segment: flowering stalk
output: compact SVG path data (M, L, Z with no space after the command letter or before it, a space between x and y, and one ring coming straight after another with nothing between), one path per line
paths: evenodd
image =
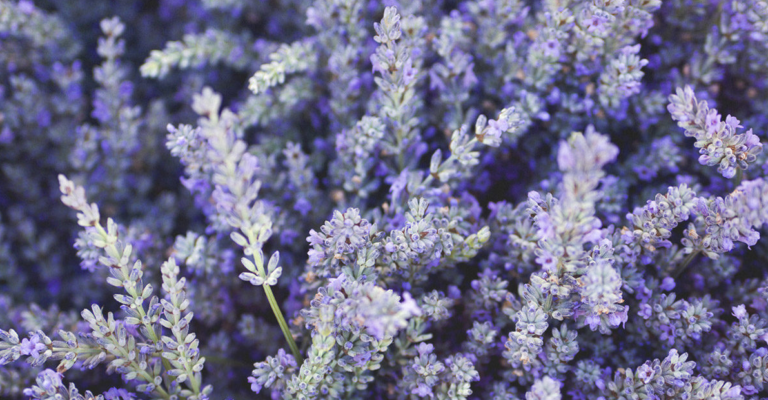
M668 109L673 119L678 122L679 126L685 129L685 135L696 139L694 146L700 150L699 162L704 165L717 166L717 170L726 178L733 178L738 170L746 170L750 164L755 162L758 154L762 151L762 145L759 138L753 134L751 129L741 134L736 133L738 129L743 128L738 119L729 114L723 122L717 110L709 107L707 101L698 101L690 85L683 88L677 88L676 93L670 96Z
M220 114L221 96L206 87L201 94L194 97L193 108L201 117L200 127L194 130L186 126L176 129L170 125L168 146L186 163L200 166L193 177L208 186L216 185L210 196L216 207L216 213L210 216L222 231L237 229L229 235L233 241L244 249L245 256L241 260L248 272L241 273L239 278L264 289L271 307L296 360L300 364L302 359L299 351L270 287L275 284L282 273L282 268L278 267L279 253L275 252L270 259L266 271L264 265L263 244L272 236L272 225L268 209L257 199L261 184L256 175L259 169L258 159L247 151L247 144L239 138L237 130L237 117L226 108ZM185 137L196 137L193 149ZM181 142L190 147L176 147Z
M390 131L382 140L383 147L391 155L396 155L397 170L401 171L407 166L406 155L413 150L421 140L418 128L418 120L415 116L417 109L421 106L418 98L414 96L420 73L419 69L420 61L411 43L407 38L403 38L403 31L401 27L401 17L395 7L387 7L380 23L373 23L377 34L374 39L379 45L371 58L374 72L379 72L381 76L374 79L381 91L381 106L383 115L388 118ZM419 19L410 19L408 23L415 23Z
M109 366L124 374L124 379L129 381L137 378L145 382L136 388L143 392L155 394L166 399L177 397L192 400L205 400L212 391L211 385L201 389L201 372L206 358L199 358L198 341L189 330L192 313L183 314L188 304L185 300L184 279L177 280L178 268L172 258L162 266L163 286L170 299L160 301L152 296L148 308L144 309L144 302L152 295L152 285L142 283L143 267L140 261L136 260L131 268L132 245L118 238L118 225L110 218L106 229L101 225L98 205L87 202L83 188L77 186L61 174L59 180L63 204L78 211L78 224L85 227L90 241L105 254L99 257L100 263L109 268L111 276L107 278L108 284L126 289L128 296L118 294L114 296L117 301L123 304L122 309L127 315L124 321L116 322L110 312L105 319L101 307L94 304L91 310L83 310L82 317L91 327L95 341L114 357ZM163 382L158 362L161 362L168 377L175 377L176 384L168 384L168 390L160 386ZM162 326L171 330L174 337L162 336ZM140 334L130 333L125 326L138 326ZM187 380L191 390L181 390L179 385ZM161 320L161 311L166 315Z
M261 246L270 229L268 226L260 229L256 237L251 230L247 237L238 232L234 232L230 235L234 241L245 249L245 254L252 256L252 260L243 256L242 260L243 264L250 272L244 272L239 275L240 279L247 281L256 286L262 286L267 296L270 306L287 341L295 359L300 366L303 360L300 352L294 340L272 291L271 286L276 284L278 279L282 272L282 267L277 266L279 259L279 253L275 252L270 259L268 263L267 270L264 269L264 257Z

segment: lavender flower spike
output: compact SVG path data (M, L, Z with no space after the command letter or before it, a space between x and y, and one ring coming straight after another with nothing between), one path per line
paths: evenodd
M677 121L679 126L685 129L685 135L696 139L694 146L700 150L699 162L704 165L717 166L717 170L726 178L735 177L737 169L746 170L750 164L755 162L758 154L762 151L762 145L758 137L752 133L751 129L741 134L737 134L737 129L742 128L738 119L729 115L722 121L721 116L716 109L710 109L706 100L698 101L690 85L683 88L677 88L676 94L670 96L668 108L673 120Z

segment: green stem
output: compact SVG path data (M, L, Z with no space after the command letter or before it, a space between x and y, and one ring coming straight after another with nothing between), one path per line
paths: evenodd
M700 250L695 250L686 256L686 257L682 262L681 264L676 267L676 269L669 275L673 278L677 278L687 267L700 252Z
M743 179L743 170L742 168L738 168L736 173L734 186L737 187L739 186Z
M105 237L108 237L108 234L106 230L102 227L100 223L96 223L95 227L99 233Z
M280 327L286 339L299 367L300 367L303 362L301 355L290 331L280 309L279 308L271 288L268 284L264 284L263 286L271 307L278 321Z

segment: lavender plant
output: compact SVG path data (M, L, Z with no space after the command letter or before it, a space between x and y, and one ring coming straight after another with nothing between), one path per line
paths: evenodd
M0 398L17 399L447 399L768 399L768 250L760 235L768 218L768 160L761 150L768 122L768 5L762 0L703 1L611 0L310 1L172 0L105 3L86 1L0 0Z

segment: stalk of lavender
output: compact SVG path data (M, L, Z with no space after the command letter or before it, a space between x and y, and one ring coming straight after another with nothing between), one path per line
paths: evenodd
M152 289L151 285L143 285L140 279L144 272L141 263L137 260L131 268L129 263L133 247L118 240L118 228L112 219L108 219L107 230L101 225L99 212L97 204L87 204L84 189L76 186L61 174L59 180L63 204L78 211L78 224L86 228L89 238L95 247L103 249L107 256L100 257L100 262L110 268L111 276L106 279L108 284L118 287L123 287L129 296L115 294L115 299L124 305L123 309L129 316L125 322L131 325L140 325L142 334L150 340L143 346L150 351L161 344L156 325L160 312L160 306L155 298L146 310L143 302L151 295ZM94 305L93 312L86 310L82 313L83 317L91 326L95 332L99 332L105 340L112 342L114 354L120 366L126 368L126 377L130 379L140 378L151 388L144 388L149 392L155 391L164 398L171 397L155 378L161 378L144 362L141 358L133 360L132 349L121 349L126 333L115 327L115 322L110 312L105 320L100 307ZM171 369L167 359L161 360L167 369Z
M387 7L380 23L373 23L377 34L374 39L379 45L371 58L374 72L378 72L382 75L374 79L381 91L381 110L387 118L389 131L382 139L382 146L388 153L397 157L396 164L398 170L403 170L406 166L406 155L413 150L421 140L418 127L419 119L415 117L417 111L420 106L420 100L415 95L415 87L418 81L420 61L416 56L420 53L415 50L412 42L403 37L401 17L395 7ZM412 18L410 21L414 23L420 19Z
M549 194L543 197L537 192L530 192L528 198L529 212L535 222L539 239L535 253L542 270L532 275L529 284L524 285L520 293L527 304L512 316L516 329L509 333L504 356L513 368L520 370L534 368L539 370L545 367L539 359L544 343L543 336L549 326L548 317L558 320L574 317L579 325L608 334L627 320L628 306L622 306L621 278L614 267L613 246L601 229L601 221L595 217L595 202L602 196L597 189L604 174L602 167L617 157L618 149L606 136L596 132L590 125L584 133L574 132L567 142L561 142L557 154L558 165L563 174L560 200ZM586 244L594 244L590 251L585 250ZM573 355L563 356L569 360Z
M179 397L190 400L205 400L212 391L211 385L201 389L201 373L206 359L199 356L198 341L188 329L194 314L185 312L189 303L185 299L185 279L177 280L179 270L172 258L162 265L163 287L169 297L160 301L153 295L146 310L143 303L152 296L152 285L142 283L143 267L141 261L130 262L134 257L131 244L118 239L118 225L110 218L106 229L101 225L98 205L86 201L84 188L76 186L61 174L59 180L63 204L78 211L78 224L85 228L89 241L104 252L99 258L99 262L109 268L111 276L106 279L110 285L124 288L128 295L115 294L115 299L123 305L122 309L127 315L124 321L115 321L111 313L105 318L100 307L94 304L91 310L83 310L82 315L92 328L95 341L114 357L109 366L124 374L124 380L140 379L143 383L136 388L142 392L155 394L166 399ZM168 377L174 377L175 385L167 381L165 389L158 362L161 362ZM139 334L134 335L127 331L126 326L139 326ZM173 337L163 335L161 326L171 330ZM188 389L182 390L180 384L186 382ZM160 317L164 310L164 318Z
M726 178L733 178L738 171L746 170L750 164L755 162L758 154L762 151L762 145L758 137L752 133L751 129L741 134L737 134L737 129L742 128L738 119L729 115L722 121L721 116L716 109L710 109L706 100L698 101L690 85L684 88L677 88L676 94L670 96L668 109L673 119L678 122L679 126L685 129L685 135L696 139L694 146L700 150L699 162L704 165L717 166L717 170Z
M196 167L191 178L200 181L205 185L216 185L210 196L216 207L216 213L210 216L214 223L219 223L219 229L223 231L235 229L230 235L231 239L244 249L245 256L241 260L248 272L240 273L240 278L264 289L274 314L297 362L301 364L301 355L271 289L282 273L282 268L278 267L279 253L274 252L265 269L262 247L272 234L272 224L267 207L257 199L261 183L256 177L259 166L257 157L247 152L247 144L239 138L237 130L237 116L227 109L220 112L221 96L206 87L200 95L194 95L192 109L201 116L199 128L193 129L187 125L176 128L169 126L168 145L172 153L178 155L185 164Z

